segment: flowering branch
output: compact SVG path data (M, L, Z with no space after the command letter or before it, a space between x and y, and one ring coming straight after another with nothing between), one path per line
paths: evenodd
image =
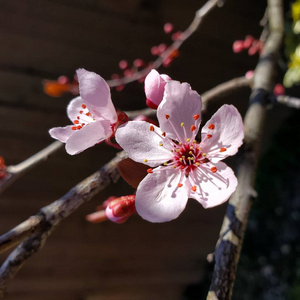
M84 203L92 199L92 197L101 191L111 183L116 183L120 176L117 167L119 162L127 157L123 150L114 158L98 171L81 182L74 187L66 194L62 197L49 205L41 209L36 215L31 217L26 221L16 227L0 238L0 250L2 252L10 248L23 241L8 257L0 268L0 297L3 297L6 289L9 282L21 268L26 261L30 257L41 249L49 236L57 225Z
M270 27L270 34L266 41L263 51L255 71L252 92L250 99L250 106L245 117L245 129L244 150L242 154L242 162L238 168L238 178L239 184L235 192L230 199L220 233L220 237L217 243L214 256L215 260L215 266L212 281L207 299L212 300L231 299L237 265L239 258L251 203L251 199L255 197L254 186L256 163L257 165L259 143L260 137L264 123L266 101L269 97L274 83L273 76L275 72L275 67L278 62L278 52L282 42L284 29L283 18L283 9L281 0L268 0L268 7Z
M181 46L199 27L199 26L207 14L213 10L217 5L221 6L225 0L209 0L197 11L194 18L192 22L186 30L180 34L179 38L174 41L151 65L144 69L138 72L136 72L129 76L118 79L111 80L107 81L107 82L110 87L114 87L130 83L144 77L149 73L151 69L156 69L160 67L163 63L174 51L178 50Z

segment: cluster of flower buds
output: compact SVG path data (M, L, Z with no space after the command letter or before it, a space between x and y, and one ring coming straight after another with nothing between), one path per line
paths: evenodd
M126 195L128 196L115 197L113 196L108 198L101 206L97 207L97 211L93 213L86 216L86 220L92 223L97 223L102 222L106 220L109 220L115 223L121 224L128 220L130 216L136 213L135 204L135 195Z
M6 167L4 159L1 155L0 157L0 180L6 177Z
M123 77L128 77L144 68L151 67L153 63L153 61L147 62L142 59L136 58L131 65L127 60L121 60L119 63L119 67L122 73L121 75L116 73L111 75L111 79L114 80L120 79ZM180 38L182 32L178 31L174 32L174 26L170 23L166 23L164 26L164 32L167 34L171 34L172 41L175 41ZM151 54L154 56L161 56L163 52L167 51L168 45L164 43L158 45L151 48ZM179 56L179 51L175 50L164 60L163 65L165 67L169 67L172 61ZM119 85L114 88L118 91L122 91L125 87L124 83ZM144 76L137 81L144 82L145 78Z
M248 54L252 56L253 55L257 53L259 53L260 54L263 48L264 44L261 40L257 39L250 35L247 35L244 40L236 40L233 44L233 52L235 53L239 53L245 50L248 50Z
M44 92L48 95L52 97L60 97L65 93L70 93L74 95L78 95L79 91L78 77L75 75L73 80L71 80L66 76L62 75L56 80L44 80L43 82L43 86Z

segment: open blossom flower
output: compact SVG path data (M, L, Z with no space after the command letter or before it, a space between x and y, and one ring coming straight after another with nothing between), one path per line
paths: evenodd
M244 138L244 128L241 117L235 107L231 105L223 105L212 117L203 128L201 134L202 140L199 144L195 139L200 126L201 118L200 114L202 105L200 97L188 84L172 81L166 84L164 98L158 108L157 115L160 124L160 128L146 122L138 121L129 122L119 127L116 133L116 140L124 149L128 153L129 157L137 162L149 165L148 174L140 183L137 189L135 203L138 214L148 221L155 222L164 222L177 218L186 206L188 198L194 198L206 208L213 207L226 201L237 187L237 180L232 170L224 163L219 161L236 153Z
M94 145L110 137L113 133L113 126L118 120L118 116L112 102L109 86L103 78L96 73L87 71L84 69L78 69L77 73L79 84L80 97L73 99L67 107L67 113L69 118L74 124L64 127L58 127L52 128L49 132L52 137L66 144L66 152L72 155L77 154Z
M152 69L145 79L145 85L146 103L150 108L157 109L158 106L161 102L163 98L165 86L171 79L168 75L163 74L159 74L156 70Z

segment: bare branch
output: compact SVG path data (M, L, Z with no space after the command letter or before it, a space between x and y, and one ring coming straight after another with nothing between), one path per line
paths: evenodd
M273 77L275 73L275 67L278 62L278 52L282 42L284 29L283 18L283 9L281 0L268 0L268 7L270 26L270 34L266 41L263 51L255 71L252 93L250 99L250 106L245 117L245 137L241 163L238 168L238 180L239 184L235 192L232 196L229 202L217 245L215 251L215 266L212 281L207 299L212 300L226 300L231 299L237 265L239 258L251 203L253 196L253 190L260 138L263 127L266 108L266 103L269 98L274 82Z
M26 261L30 257L41 249L49 236L57 225L84 203L90 200L93 196L101 191L111 183L116 183L120 176L117 167L120 161L128 156L123 150L118 155L105 165L98 171L78 184L62 197L49 205L41 209L39 213L24 222L0 238L2 251L6 250L22 240L24 241L11 253L3 264L0 269L0 297L3 297L9 281L13 278ZM34 231L30 225L31 221L34 225ZM6 241L6 248L3 246Z
M217 6L222 4L224 2L221 0L208 0L205 5L196 12L195 17L192 22L186 30L180 34L180 37L171 45L148 67L138 72L136 72L129 76L118 79L106 81L110 87L114 87L130 83L144 77L149 73L151 69L155 69L159 68L168 57L176 50L178 50L183 43L199 28L199 26L207 14L213 10Z
M35 166L42 162L47 160L49 156L50 156L55 153L60 149L61 149L63 145L60 141L56 141L51 144L39 152L17 165L13 166L8 166L6 170L7 174L7 176L0 181L0 193L1 193L8 187L17 179L26 172L28 171Z
M277 102L285 105L292 108L300 109L300 98L292 97L284 95L279 95L281 96L277 96L276 101L277 99Z

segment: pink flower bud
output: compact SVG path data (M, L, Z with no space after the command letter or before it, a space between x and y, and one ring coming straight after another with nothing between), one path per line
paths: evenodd
M167 48L167 45L163 43L159 45L158 48L158 49L160 53L164 52Z
M166 23L164 26L164 31L167 35L168 34L172 32L174 27L173 28L173 24L169 23Z
M124 70L125 69L128 67L128 62L125 60L121 60L119 63L119 65L120 69Z
M252 70L250 70L246 72L245 77L245 78L250 79L253 77L254 73L254 71Z
M145 62L141 59L136 59L133 61L133 65L137 68L143 67L145 64Z
M170 77L164 74L159 74L156 70L152 69L145 79L145 89L146 99L147 97L146 103L150 108L157 109L158 105L159 105L163 98L165 86L166 85L168 81L172 81Z
M248 34L245 38L243 45L245 49L246 48L247 49L251 46L255 39L253 36L249 35Z
M238 40L234 42L233 45L233 51L234 53L238 53L245 49L244 45L244 41L240 40Z
M128 218L136 212L135 205L135 195L130 195L126 196L123 196L112 201L107 207L105 211L107 218L113 222L118 223L120 224L125 222Z
M154 55L154 56L159 55L159 51L158 46L153 46L151 49L151 54Z
M174 41L178 40L181 36L182 32L180 31L176 32L172 35L172 40Z
M284 95L285 93L285 89L283 85L279 83L275 85L273 91L273 92L275 96Z

